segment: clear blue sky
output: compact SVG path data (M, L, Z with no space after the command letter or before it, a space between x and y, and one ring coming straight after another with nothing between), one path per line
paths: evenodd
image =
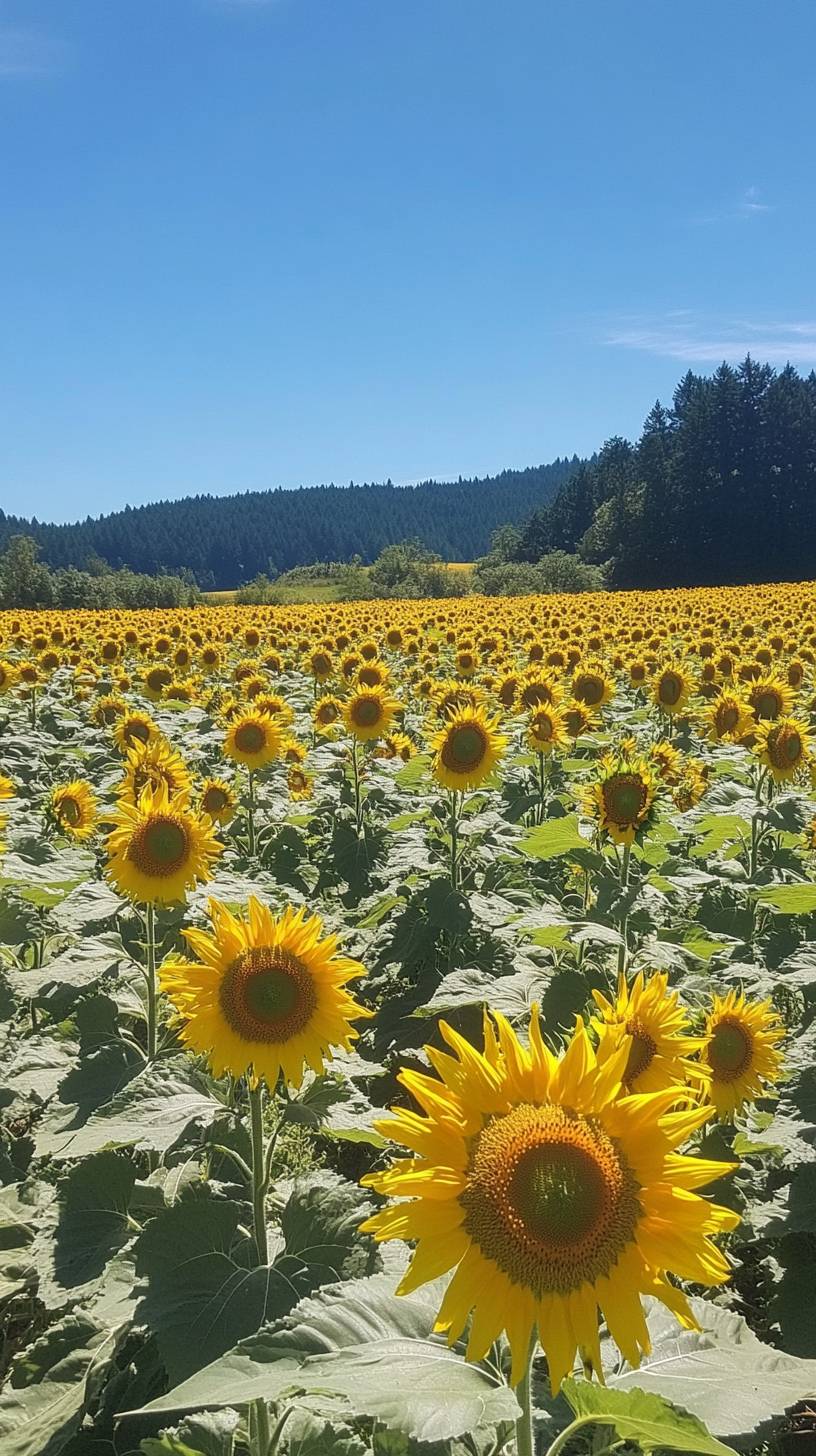
M667 400L680 373L744 355L816 366L814 110L814 0L339 0L0 0L0 506L44 519L69 519L159 497L338 481L480 473L594 449L613 432L634 435L656 395Z

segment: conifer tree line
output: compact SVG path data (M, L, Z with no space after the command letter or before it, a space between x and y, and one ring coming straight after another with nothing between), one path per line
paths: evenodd
M13 536L25 535L38 543L42 559L50 568L73 567L86 569L100 559L111 568L152 574L190 572L203 589L231 589L263 573L273 576L297 566L324 561L375 560L383 548L401 540L417 538L447 561L470 561L488 549L491 532L508 518L518 522L551 498L580 462L576 457L522 470L507 470L494 477L425 482L411 487L397 487L393 483L280 489L222 497L203 495L131 508L71 525L50 525L0 514L0 551Z
M748 357L737 368L724 363L710 378L689 371L678 384L670 409L656 402L635 445L619 437L607 442L597 456L579 466L550 503L535 512L520 531L505 536L505 559L533 563L555 550L577 554L584 562L604 565L607 586L642 588L812 579L816 574L816 373L803 377L790 365L779 372Z
M48 567L139 572L184 575L206 590L228 588L318 562L374 561L391 544L413 540L448 562L485 558L479 590L534 590L532 583L502 586L501 564L571 559L602 571L608 587L651 587L810 579L816 576L816 372L803 376L790 365L779 371L748 358L736 367L724 363L712 376L685 373L668 408L656 402L636 443L614 436L592 459L560 458L550 464L486 477L397 488L393 483L272 490L225 497L203 495L132 508L72 525L49 525L0 514L0 552L15 535L32 537Z

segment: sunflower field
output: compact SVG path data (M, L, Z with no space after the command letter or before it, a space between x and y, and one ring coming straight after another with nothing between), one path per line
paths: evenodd
M223 605L158 612L0 613L0 1453L4 1456L597 1456L624 1451L800 1453L816 1444L816 585L658 592L245 608Z

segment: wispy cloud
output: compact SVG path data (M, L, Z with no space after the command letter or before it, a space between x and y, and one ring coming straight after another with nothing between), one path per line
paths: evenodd
M712 211L692 217L691 224L700 226L751 219L770 213L775 210L773 205L764 200L759 188L752 184L746 188L736 199L732 199Z
M806 320L784 321L761 321L738 319L708 318L683 310L675 310L657 317L627 316L619 319L609 327L603 341L607 346L639 351L692 363L712 363L741 360L748 354L765 362L781 365L789 362L796 365L816 366L816 321Z
M0 78L33 78L50 76L63 69L67 61L68 53L65 43L45 30L28 27L21 27L0 23Z

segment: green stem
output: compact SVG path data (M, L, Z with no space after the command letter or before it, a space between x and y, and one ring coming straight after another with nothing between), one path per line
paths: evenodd
M588 1425L601 1424L614 1424L611 1417L600 1414L576 1417L556 1438L547 1449L546 1456L557 1456L569 1443L580 1429ZM621 1442L616 1442L604 1448L604 1452L614 1449Z
M531 1338L526 1363L525 1372L516 1390L516 1395L521 1408L521 1414L516 1421L516 1446L517 1456L535 1456L535 1444L533 1422L532 1387L532 1375L533 1361L537 1345L537 1336L535 1331Z
M538 753L538 777L539 797L538 820L540 824L544 822L545 816L545 805L546 783L547 776L546 769L545 756L542 751Z
M249 772L248 815L248 827L249 855L251 859L255 859L256 849L255 816L256 801L255 794L255 779L254 772L250 768Z
M36 686L32 686L30 701L30 710L31 724L32 728L36 728L37 717L36 714L36 705L37 693Z
M276 1449L272 1444L272 1439L268 1407L263 1399L252 1400L249 1408L250 1440L250 1449L254 1456L268 1456Z
M355 802L355 818L358 838L362 830L362 810L361 787L358 753L358 744L356 738L352 738L351 751L351 756Z
M158 1039L156 968L155 911L153 904L148 904L146 908L147 1000L147 1061L150 1062L156 1058Z
M621 942L618 949L617 970L619 975L623 973L626 968L628 948L627 943L628 909L625 904L621 916L620 928ZM631 854L631 844L627 843L623 847L622 859L620 873L621 892L625 894L629 886Z
M268 1264L268 1247L266 1221L266 1177L263 1117L263 1087L261 1083L249 1086L250 1127L252 1154L252 1183L253 1228L259 1267Z
M457 801L458 797L456 789L450 792L450 832L451 850L450 869L451 885L455 890L458 885L458 805Z

